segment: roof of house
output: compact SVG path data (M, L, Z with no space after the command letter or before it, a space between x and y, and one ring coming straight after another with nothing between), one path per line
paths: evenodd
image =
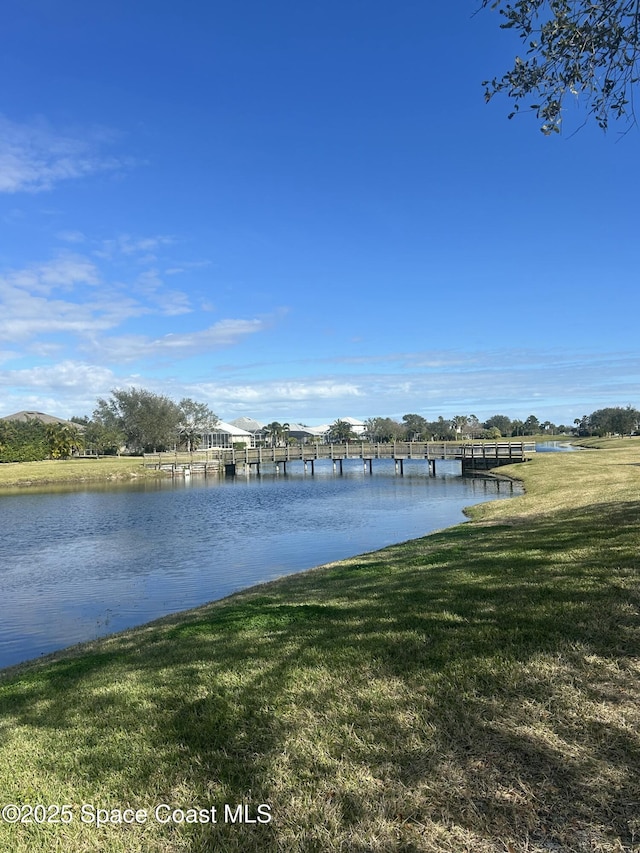
M289 423L287 432L290 434L299 433L299 434L316 435L317 433L315 428L306 426L298 423Z
M315 434L323 434L331 430L335 423L334 422L330 424L324 424L313 427L308 427L307 429ZM353 427L365 428L365 424L363 421L350 417L343 417L343 418L336 419Z
M322 437L331 430L333 424L324 424L317 426L307 426L297 423L289 422L288 429L288 433L302 433L314 436ZM257 433L264 429L265 424L247 416L243 416L237 418L226 424L226 427L235 427L253 434ZM358 419L350 417L346 417L338 419L361 431L365 427L365 423ZM219 422L216 429L222 428L222 431L228 432L230 430L223 427L224 422Z
M232 423L229 423L219 420L212 428L204 431L208 433L226 433L231 435L244 436L249 436L252 434L246 430L239 427Z
M59 418L55 416L40 412L25 410L0 418L0 420L11 421L18 421L25 422L29 420L36 420L46 424L56 424L79 426L68 420Z
M315 435L319 435L320 436L326 434L331 428L331 424L325 424L317 426L311 427L307 427L308 431Z
M244 416L237 418L230 422L231 425L236 426L251 433L257 432L263 429L264 425L255 419Z

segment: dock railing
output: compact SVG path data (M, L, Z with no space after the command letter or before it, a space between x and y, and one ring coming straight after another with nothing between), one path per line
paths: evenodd
M496 464L503 464L507 461L518 462L528 460L535 452L535 442L510 442L399 442L379 443L357 442L326 444L321 443L267 447L213 448L188 452L180 451L144 454L144 465L151 466L194 464L217 461L224 465L274 463L294 461L339 460L358 458L367 460L382 459L406 460L411 459L443 460L448 459L472 463L473 460L484 460L486 464L495 460Z

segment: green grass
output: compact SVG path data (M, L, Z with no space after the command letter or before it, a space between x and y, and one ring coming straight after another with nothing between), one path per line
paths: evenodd
M4 463L0 464L0 489L21 488L42 485L62 485L69 483L132 479L158 476L158 472L143 467L142 459L138 457L104 457L97 459L78 458L65 460L49 460L34 462Z
M446 531L249 590L212 605L5 672L0 682L0 800L12 803L69 803L76 815L70 825L0 824L0 850L22 853L45 851L146 851L358 851L438 852L633 851L640 846L640 591L639 587L640 441L625 440L625 447L579 453L542 455L509 471L525 480L526 495L473 508L472 521ZM149 809L162 802L181 809L219 807L218 824L158 824L97 827L80 822L81 804ZM269 804L273 818L269 824L234 825L223 821L223 804Z
M602 437L577 437L572 440L572 443L582 447L595 449L610 448L625 448L629 445L637 445L640 437L634 436L603 438Z

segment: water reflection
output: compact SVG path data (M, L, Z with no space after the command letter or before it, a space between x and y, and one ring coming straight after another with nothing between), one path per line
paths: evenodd
M536 444L536 452L569 452L583 449L569 443L567 440L556 440L552 441L541 442Z

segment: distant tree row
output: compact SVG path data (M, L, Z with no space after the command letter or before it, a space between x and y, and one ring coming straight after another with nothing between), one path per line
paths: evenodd
M590 436L627 435L640 431L640 411L628 405L626 408L616 407L603 408L595 411L589 415L585 415L580 419L575 420L576 431L579 436Z
M372 417L365 421L364 435L356 434L349 422L338 420L332 424L326 439L335 442L341 442L363 439L377 443L386 443L396 441L439 441L467 439L493 439L537 435L566 435L575 433L574 428L563 424L557 425L548 420L541 422L533 413L524 420L512 419L505 415L495 415L482 422L474 415L457 415L449 420L441 416L432 421L418 414L412 413L403 415L401 422L388 417ZM620 409L611 411L628 411ZM625 433L632 431L626 428Z
M47 458L58 459L68 458L73 454L80 451L84 446L83 432L72 424L45 424L36 418L24 421L0 421L0 462L40 461Z
M401 422L388 418L371 418L365 421L366 437L375 442L477 439L481 438L490 439L545 434L572 434L574 429L562 424L556 425L549 421L540 422L536 415L531 415L525 420L513 420L505 415L495 415L483 422L474 415L457 415L449 420L441 416L432 422L417 414L405 414Z
M92 417L74 417L69 424L45 424L38 420L16 421L0 420L0 462L30 461L67 458L84 450L99 455L120 453L122 449L132 454L175 448L196 449L202 433L214 428L219 419L206 404L185 397L178 404L165 395L158 395L140 387L126 390L114 389L108 399L98 399ZM364 440L375 442L494 439L536 435L627 435L640 432L640 411L628 406L603 408L575 420L573 427L540 420L533 414L521 421L497 414L482 422L474 414L429 420L418 414L405 414L400 421L385 417L373 417L365 421L364 435L356 434L348 421L337 420L331 426L326 439L333 442ZM289 441L289 425L273 421L264 428L265 442L272 445Z
M190 450L195 449L201 433L216 425L218 418L207 405L185 397L178 403L163 395L158 395L142 388L132 388L128 390L114 389L109 399L99 399L92 417L73 417L69 424L44 424L39 419L0 421L0 462L35 461L46 459L64 459L83 451L95 454L118 454L124 448L127 452L136 454L148 450L161 450L178 446Z
M92 419L73 419L83 423L87 444L100 453L118 452L122 446L132 453L164 450L178 446L190 451L196 449L201 433L214 427L219 419L207 405L184 397L178 404L165 395L159 395L142 388L130 388L129 390L113 389L109 399L99 398Z

